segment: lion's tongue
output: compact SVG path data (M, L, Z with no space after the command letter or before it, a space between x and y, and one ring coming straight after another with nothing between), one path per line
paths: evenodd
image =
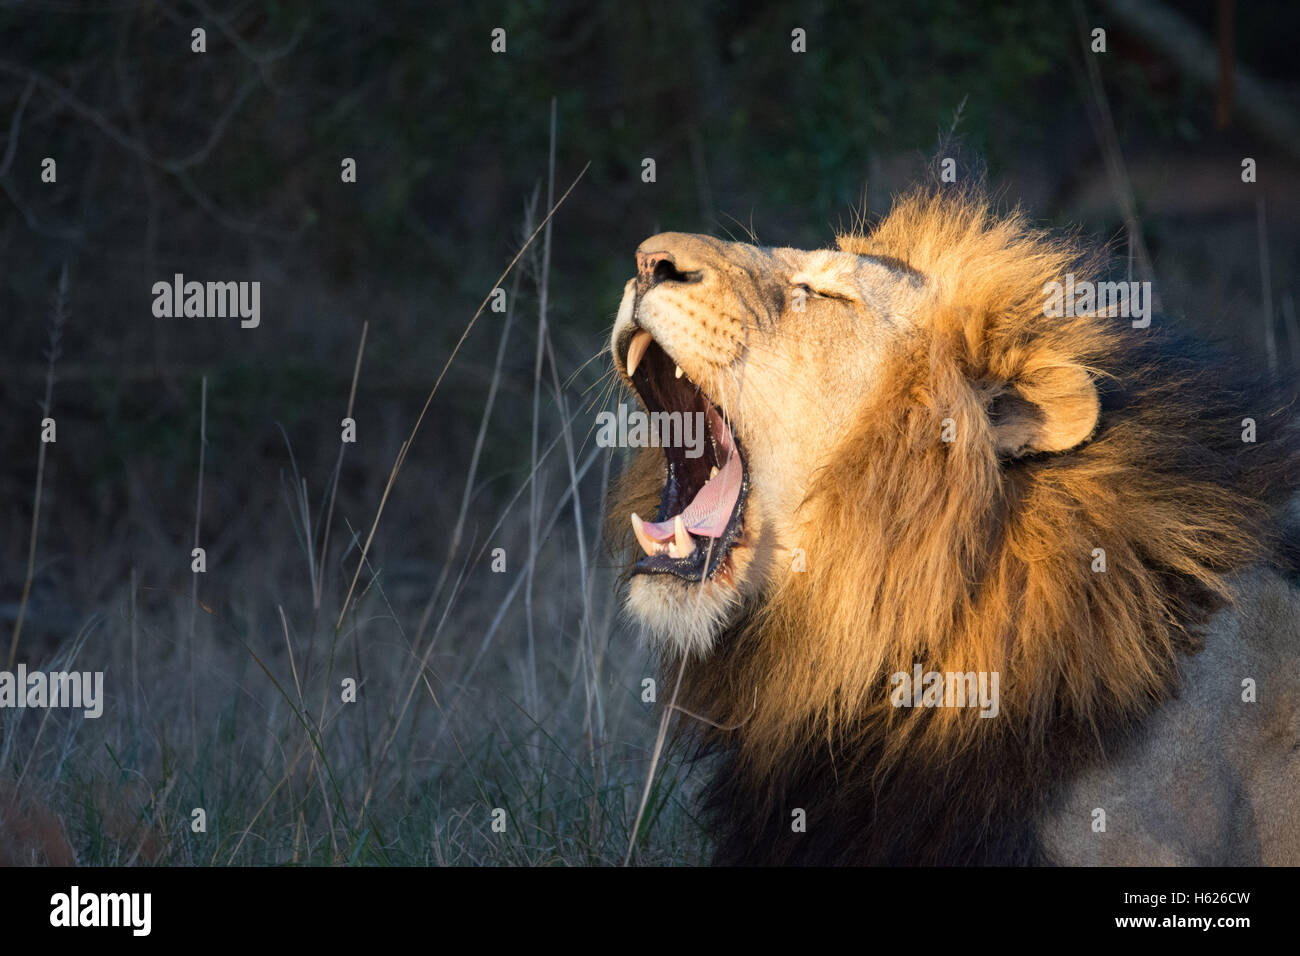
M710 423L720 453L726 455L726 461L719 470L697 493L680 516L687 531L695 535L716 538L723 535L739 496L743 477L743 467L739 456L736 452L731 431L716 410L709 409ZM669 516L664 522L644 523L643 530L647 537L657 542L667 542L674 538L674 516Z

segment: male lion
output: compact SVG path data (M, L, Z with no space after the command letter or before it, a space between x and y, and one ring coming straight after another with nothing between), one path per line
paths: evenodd
M840 236L837 250L796 251L667 232L641 243L612 334L614 366L649 412L704 413L708 450L694 459L681 447L640 451L625 474L612 515L638 556L627 577L626 608L661 651L665 686L716 764L707 796L721 864L1300 863L1300 591L1284 507L1300 482L1300 446L1287 404L1171 336L1167 322L1046 308L1051 283L1093 280L1098 268L1074 243L1033 230L1021 214L995 215L980 196L919 189L901 200L873 231Z

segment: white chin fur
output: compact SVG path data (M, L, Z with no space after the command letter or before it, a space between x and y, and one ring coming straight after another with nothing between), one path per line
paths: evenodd
M626 610L640 625L651 643L671 647L690 657L701 657L707 655L717 637L739 608L741 597L733 587L717 582L691 584L671 576L662 574L646 575L636 575L630 582L625 601Z

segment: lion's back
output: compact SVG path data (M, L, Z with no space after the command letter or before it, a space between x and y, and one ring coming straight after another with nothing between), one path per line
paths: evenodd
M1256 570L1237 578L1238 603L1217 613L1207 628L1204 650L1182 660L1180 692L1141 722L1119 754L1073 778L1042 825L1041 838L1049 859L1065 865L1300 865L1300 588L1295 580L1273 570Z

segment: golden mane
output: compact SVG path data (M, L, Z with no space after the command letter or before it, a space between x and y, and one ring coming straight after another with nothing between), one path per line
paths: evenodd
M1174 690L1177 651L1196 649L1197 628L1214 605L1233 598L1227 574L1268 556L1272 521L1297 462L1279 403L1257 397L1170 339L1160 316L1144 331L1111 316L1045 316L1045 285L1073 272L1077 281L1097 278L1100 263L1075 242L1036 231L1019 211L997 216L981 196L922 189L901 199L876 229L838 237L843 250L895 260L925 276L927 310L909 352L897 355L847 418L838 455L816 475L787 544L806 552L806 572L788 574L767 601L730 629L707 659L687 661L678 702L735 732L695 726L705 740L726 747L744 778L791 789L781 764L822 747L848 771L856 760L874 776L904 761L939 765L958 753L1013 749L1029 761L1066 725L1085 741L1126 726ZM1101 416L1094 432L1070 451L1011 459L998 455L992 433L1000 396L1017 389L1047 415L1070 402L1084 372L1100 394ZM919 665L929 672L999 672L1001 718L981 721L977 708L895 708L889 703L890 675ZM1256 420L1257 441L1242 442L1243 418ZM679 661L668 651L664 674L675 675ZM1105 571L1095 571L1096 549L1104 549ZM646 489L657 479L641 468Z

